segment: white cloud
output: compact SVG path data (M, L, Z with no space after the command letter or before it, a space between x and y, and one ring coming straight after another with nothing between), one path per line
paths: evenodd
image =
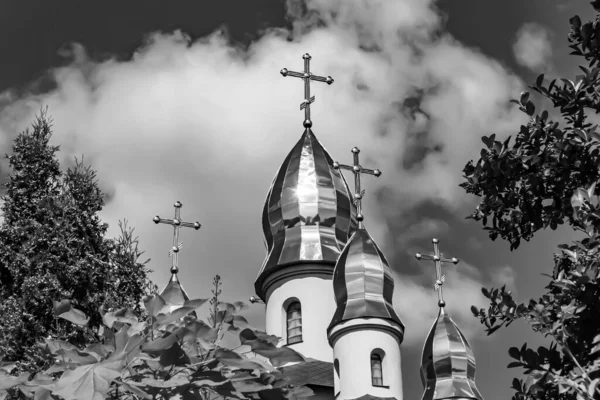
M183 33L155 34L128 60L90 61L81 47L73 47L73 63L51 71L57 87L48 93L14 98L5 93L0 96L7 105L0 114L0 143L5 149L17 132L25 128L42 105L47 105L54 120L54 143L62 145L61 157L68 159L83 154L99 173L100 182L115 195L101 215L111 226L110 233L116 233L116 219L127 217L151 260L158 286L167 281L171 230L151 223L153 215L170 216L175 199L183 202L182 218L203 223L203 229L181 233L185 246L180 256L182 281L193 297L207 296L212 274L220 273L229 291L243 297L253 293L252 283L264 257L260 220L263 202L271 180L286 155L302 133L303 114L298 110L304 93L300 79L280 77L279 69L301 70L303 52L311 53L313 73L335 77L334 85L314 83L313 130L333 156L343 162L350 161L350 147L359 146L364 166L383 169L380 179L364 179L368 194L383 185L391 191L390 213L405 212L426 199L455 210L466 206L465 194L457 187L465 161L477 156L481 135L495 132L501 135L515 128L524 116L506 105L509 98L522 89L521 81L498 63L445 35L435 36L441 21L427 0L384 1L309 0L304 14L295 2L290 8L295 24L291 42L282 30L269 30L246 51L227 44L227 39L218 33L192 43ZM371 233L381 244L387 228L376 220L378 204L368 198L365 203ZM416 120L398 107L407 97L423 92ZM404 159L420 152L410 169L402 169ZM425 138L415 146L414 135Z
M513 45L514 54L517 61L521 65L537 72L543 72L548 70L548 65L552 56L552 45L549 31L542 26L536 23L525 23L519 30L516 35L515 43Z
M447 303L446 310L468 339L470 341L485 335L483 328L470 310L471 304L480 308L487 308L487 299L482 295L481 287L498 287L505 284L510 288L515 288L516 273L511 267L506 266L493 270L489 276L483 277L480 270L471 265L461 262L458 267L451 266L452 270L444 272L447 278L443 286L444 292L444 299ZM394 303L396 310L406 326L405 339L407 345L421 346L438 314L437 294L432 285L426 288L410 279L410 277L395 275Z

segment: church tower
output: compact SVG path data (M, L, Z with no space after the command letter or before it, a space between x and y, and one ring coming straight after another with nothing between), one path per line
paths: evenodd
M281 75L301 78L304 82L305 99L300 108L305 110L304 133L285 159L270 187L263 210L262 221L264 237L268 253L255 282L255 292L266 304L266 332L281 337L284 345L289 346L306 357L327 362L333 362L332 354L327 341L326 328L335 310L335 304L331 289L331 281L335 264L341 252L357 225L356 214L349 189L342 175L333 165L333 160L311 130L310 106L316 98L310 95L310 81L333 83L333 78L313 75L310 71L310 55L304 54L304 72L281 70Z
M179 227L193 228L197 230L201 228L201 224L197 221L193 223L182 221L180 215L182 204L179 200L174 203L175 215L173 219L164 219L157 215L152 220L157 224L161 223L170 225L174 227L173 246L169 252L169 255L172 259L172 265L170 270L171 276L168 283L161 292L160 295L170 307L169 312L182 306L186 301L191 300L178 279L179 266L178 265L178 255L183 245L179 240ZM196 316L195 310L191 314Z
M352 236L340 256L335 267L333 285L337 307L328 329L328 339L334 354L334 374L336 398L341 400L362 399L390 399L403 400L403 394L400 346L403 340L404 326L394 309L392 300L394 288L393 276L388 261L362 224L361 201L364 194L360 187L360 174L365 173L380 176L381 171L365 169L359 165L359 149L355 147L352 151L354 156L354 165L348 166L335 163L335 167L351 170L355 176L355 199L357 210L358 229Z
M445 310L446 304L443 298L442 287L446 277L441 274L441 267L443 262L451 262L456 264L460 261L456 258L446 259L441 256L439 250L439 242L435 237L432 241L434 245L434 255L428 255L416 254L416 258L434 261L436 269L436 281L434 287L438 293L438 299L439 313L426 339L422 354L421 379L425 389L421 400L484 400L475 383L475 357L472 349L461 331Z

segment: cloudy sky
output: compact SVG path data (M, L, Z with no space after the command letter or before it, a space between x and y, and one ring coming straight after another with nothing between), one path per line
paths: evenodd
M182 231L181 277L191 297L206 297L214 274L223 276L225 297L232 300L246 299L253 294L253 281L265 255L260 222L262 204L274 174L302 132L303 115L297 107L304 97L300 80L280 77L279 69L301 70L303 52L311 53L313 72L334 77L334 85L314 84L312 90L317 99L312 108L315 134L336 159L349 163L353 146L359 146L364 166L383 170L381 179L364 179L366 225L391 262L396 280L395 305L407 326L403 362L406 399L418 398L423 391L417 375L422 342L437 312L431 264L419 264L412 255L417 251L430 251L431 237L439 237L444 254L463 260L447 274L447 307L474 345L478 367L478 386L486 399L509 398L513 370L506 370L508 346L541 342L526 326L517 324L488 338L469 311L470 304L485 305L480 286L508 284L523 299L540 294L546 281L539 275L550 270L555 245L570 238L571 232L543 233L511 254L506 243L491 242L475 223L464 220L478 201L458 189L464 164L478 155L483 134L514 135L525 117L507 103L541 72L571 76L576 73L576 60L567 57L568 18L575 14L588 15L591 10L586 1L376 0L310 0L306 2L271 0L239 0L162 2L154 0L118 2L4 0L0 7L0 148L9 153L12 139L29 124L41 106L48 106L54 121L54 143L61 145L60 160L64 167L83 154L97 171L108 202L101 215L116 235L118 219L127 218L134 227L155 271L152 277L160 287L167 283L172 230L152 223L152 216L172 217L174 200L181 200L183 220L202 222L201 231ZM263 325L262 306L253 306L249 315L256 325ZM3 178L10 172L4 160L0 166Z

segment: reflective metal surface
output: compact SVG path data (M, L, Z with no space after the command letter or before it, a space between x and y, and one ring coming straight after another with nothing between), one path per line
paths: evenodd
M359 222L359 228L361 228L364 217L362 213L362 201L365 191L361 189L360 174L367 174L377 177L381 176L381 171L378 169L368 169L361 166L359 162L359 155L360 151L357 147L353 147L351 150L353 154L353 165L344 165L334 161L333 166L336 169L343 169L350 170L354 175L355 186L354 199L354 203L357 209L357 219Z
M307 261L328 263L334 265L350 236L357 227L356 212L348 186L340 172L333 168L333 160L309 128L306 128L301 138L290 152L277 173L269 191L263 211L262 223L265 241L268 253L255 283L256 294L264 299L262 283L267 276L279 267L287 264Z
M426 340L423 351L421 370L421 378L425 389L422 400L463 399L469 399L484 400L475 384L475 359L472 349L463 334L441 306L439 315L432 327Z
M283 68L280 72L283 77L290 76L303 79L304 83L304 92L305 100L300 105L300 110L304 109L305 113L304 127L309 128L312 126L312 122L310 118L310 104L315 101L315 96L310 96L310 81L316 81L323 82L331 85L334 81L331 76L324 77L313 75L310 71L310 61L312 57L307 52L302 57L304 61L304 71L300 72L290 71L285 68Z
M449 258L443 258L440 253L439 248L439 240L435 238L431 240L434 246L434 254L430 255L423 255L420 253L416 253L415 256L418 260L427 260L434 261L435 265L436 276L436 280L434 285L434 289L438 292L438 307L444 307L446 304L443 298L443 292L442 287L445 280L445 275L442 275L441 272L442 263L448 263L450 262L456 265L459 263L459 259L455 257Z
M171 309L177 308L183 305L185 301L190 300L188 295L181 285L179 281L176 273L172 273L171 277L168 283L165 287L161 292L160 295L166 302L166 303L171 305Z
M380 318L394 321L404 328L403 324L393 307L392 300L394 288L394 283L391 270L384 255L364 228L360 228L352 236L339 258L334 271L333 284L337 307L328 330L332 329L338 323L356 318Z

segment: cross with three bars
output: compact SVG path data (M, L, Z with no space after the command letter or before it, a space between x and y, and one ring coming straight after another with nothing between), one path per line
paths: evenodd
M330 85L334 82L333 78L330 76L324 77L313 75L310 71L310 64L311 56L307 53L303 55L304 63L304 72L299 72L289 71L284 67L280 72L283 77L290 76L300 78L304 80L304 90L305 100L300 105L300 110L305 109L305 119L303 123L304 127L309 128L312 126L312 122L310 118L310 104L315 101L315 97L310 95L310 80L324 82Z
M441 270L442 263L448 263L450 262L456 265L459 261L459 259L455 257L449 258L442 258L439 251L439 240L435 238L431 240L434 246L434 255L423 255L420 253L416 253L415 256L417 260L421 260L421 259L434 261L436 270L436 280L434 288L438 293L438 307L445 307L445 302L443 298L442 286L445 281L445 275L442 275Z
M357 210L357 219L359 222L359 227L362 227L362 222L365 218L362 214L362 205L361 201L366 191L361 190L360 174L367 174L377 177L381 176L381 171L378 169L371 169L363 168L359 163L359 155L360 151L357 147L353 147L351 150L353 154L353 165L347 165L339 164L336 160L333 164L334 169L344 169L352 171L354 175L355 185L354 203L355 203Z
M169 257L172 257L173 261L172 260L171 274L178 274L178 251L182 248L183 242L179 242L179 228L182 227L193 228L197 230L201 228L201 224L198 222L191 223L182 221L180 218L180 210L183 204L177 200L174 204L175 210L175 215L174 219L164 219L159 217L158 215L153 218L153 221L157 224L162 223L172 225L174 229L173 246L169 252Z

